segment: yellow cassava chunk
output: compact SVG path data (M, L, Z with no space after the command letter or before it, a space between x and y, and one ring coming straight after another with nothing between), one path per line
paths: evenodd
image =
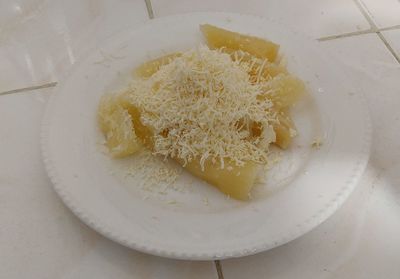
M299 101L301 97L305 94L306 90L304 83L299 79L292 75L288 75L280 74L275 77L269 82L266 90L271 92L266 95L273 103L275 108L282 110L287 108Z
M230 54L233 61L235 61L244 66L246 66L248 74L250 75L250 80L254 83L259 83L257 82L268 80L280 74L287 74L287 69L282 65L275 63L270 62L266 59L261 59L254 56L246 52L239 50L234 50L226 48L222 48L221 51Z
M278 54L279 49L279 45L276 44L270 41L255 37L241 34L213 26L209 24L205 24L200 26L202 32L206 39L207 43L210 48L218 49L223 47L234 50L241 50L250 53L250 54L262 59L267 59L271 62L274 62Z
M274 131L276 135L276 140L274 143L282 149L287 149L291 143L292 142L292 138L296 135L297 132L293 122L288 112L282 111L281 111L277 113L277 122L276 122L272 124Z
M151 76L156 72L158 71L161 66L168 64L175 58L181 56L181 54L179 53L172 53L144 63L139 66L139 67L135 69L134 74L139 77L143 78L147 78Z
M195 176L218 188L223 193L233 198L240 200L249 200L249 194L254 184L258 174L259 169L259 165L250 162L246 162L244 166L239 167L234 164L226 162L223 170L218 163L214 164L209 160L205 162L203 171L198 160L194 160L188 163L184 168Z
M134 128L135 133L138 138L144 146L150 149L153 149L154 142L153 141L153 134L152 130L148 127L142 124L141 120L140 119L140 110L133 106L129 106L128 110L132 118L132 121Z
M136 152L140 147L140 145L135 134L131 116L127 110L122 107L114 96L108 95L104 95L100 101L98 112L98 119L99 125L106 139L106 145L113 157L122 157L130 155Z

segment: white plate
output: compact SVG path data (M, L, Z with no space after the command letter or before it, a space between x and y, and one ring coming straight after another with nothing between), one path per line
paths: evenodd
M84 222L105 236L126 246L148 253L173 258L202 260L244 256L266 250L287 242L309 231L327 218L343 203L355 186L368 161L370 137L369 117L362 94L356 92L334 59L326 55L317 44L273 21L251 16L220 13L195 13L151 20L139 28L124 31L110 38L80 62L60 84L48 105L43 125L42 138L43 156L47 170L57 192L68 207ZM253 201L243 202L228 199L212 187L185 174L173 185L160 194L158 190L166 186L161 185L147 189L140 178L133 178L127 174L129 166L135 166L135 158L120 160L111 159L100 151L98 142L101 137L96 124L96 110L100 96L109 91L114 91L126 85L131 69L142 62L165 53L191 48L203 42L199 29L200 23L209 23L233 30L271 39L281 45L281 49L287 58L289 69L308 83L311 96L295 109L294 118L300 133L291 149L283 153L283 159L269 173L266 184L255 188ZM324 142L320 149L310 148L311 142L318 137Z

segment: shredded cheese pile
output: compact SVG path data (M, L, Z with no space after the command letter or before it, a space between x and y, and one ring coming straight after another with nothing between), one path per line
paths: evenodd
M126 93L130 103L140 110L142 123L153 131L154 139L153 153L181 160L185 164L195 159L199 159L202 168L207 159L214 163L219 162L222 169L227 159L233 162L240 167L247 161L263 164L267 163L268 145L275 140L275 134L270 124L277 120L272 110L272 102L266 98L259 98L265 92L262 85L251 80L247 71L248 63L241 63L232 59L230 55L217 50L211 50L204 46L187 51L167 65L161 66L157 72L147 79L140 79L134 80ZM262 134L254 136L254 126L262 127Z

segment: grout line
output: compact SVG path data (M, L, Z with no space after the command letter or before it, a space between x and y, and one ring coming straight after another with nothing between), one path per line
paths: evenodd
M380 32L385 31L400 29L400 25L394 25L396 26L392 26L379 29Z
M148 15L150 19L154 19L154 14L151 2L151 0L143 0L145 1L148 14Z
M52 83L48 83L41 85L37 86L33 86L29 87L21 88L16 89L2 92L1 91L0 96L5 95L16 93L27 92L25 91L30 91L47 88L51 87L55 87L57 84L57 82L50 82Z
M367 30L356 31L347 33L337 34L339 35L334 35L323 37L317 38L318 41L325 41L332 40L336 39L349 37L361 35L365 34L378 33L385 31L394 30L400 29L400 25L396 25L392 26L383 28L375 28L373 27Z
M214 261L216 269L218 275L218 279L224 279L223 272L222 273L222 268L221 264L219 260L216 260Z
M384 44L389 51L394 57L399 64L400 64L400 58L395 51L391 46L384 36L379 30L377 33L377 34Z
M361 1L362 0L353 0L364 16L369 23L372 29L373 29L384 44L388 50L393 56L400 65L400 58L396 53L389 43L386 39L381 32L383 30L378 29L378 28L374 22L369 15L370 13L367 8Z
M336 35L329 36L323 37L316 39L319 41L325 41L332 40L340 38L350 37L365 34L373 33L377 32L372 29L367 29L369 30L358 31L352 32Z
M361 13L362 13L364 17L370 25L372 30L375 32L379 31L376 25L369 15L370 13L367 8L368 7L365 7L364 3L359 0L353 0L353 1L359 9Z

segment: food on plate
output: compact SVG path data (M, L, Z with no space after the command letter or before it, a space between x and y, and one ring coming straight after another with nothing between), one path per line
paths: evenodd
M204 25L200 27L207 41L207 46L199 46L190 50L171 54L142 64L135 71L135 77L126 90L112 95L106 95L101 99L98 111L99 124L111 154L116 157L132 155L141 148L148 148L155 156L174 160L190 173L216 187L222 192L236 199L247 200L263 165L268 164L270 145L274 144L283 149L287 149L297 132L289 112L291 106L299 100L306 90L302 81L290 74L277 58L279 46L274 43L258 38L232 32L209 25Z
M134 75L139 77L146 78L150 77L152 75L159 70L160 67L169 63L175 58L181 56L181 54L179 53L172 53L153 60L147 62L141 65L134 71Z
M241 34L213 26L209 24L205 24L200 26L200 28L206 39L208 46L213 49L225 48L233 50L241 50L261 59L266 59L270 62L274 62L277 57L279 49L279 45L267 40L251 36Z
M133 128L132 117L130 113L121 104L119 99L113 95L107 94L102 97L98 109L98 118L101 130L105 136L106 144L112 157L123 157L132 154L141 148Z

